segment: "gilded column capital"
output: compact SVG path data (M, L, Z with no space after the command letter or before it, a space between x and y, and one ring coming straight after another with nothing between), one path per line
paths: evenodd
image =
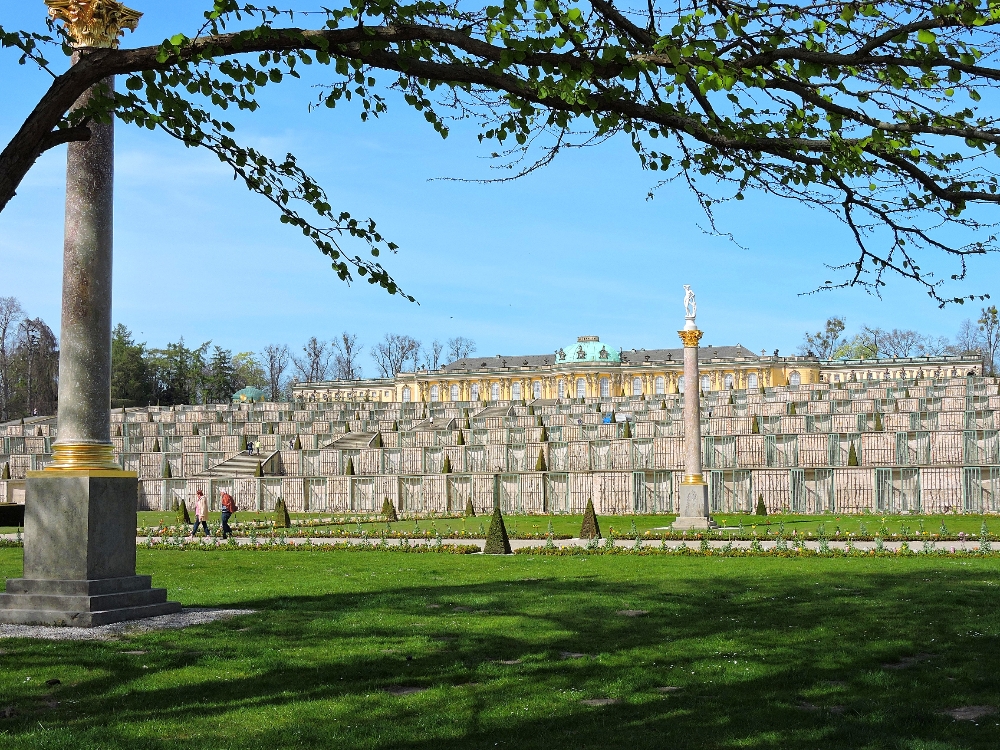
M682 330L677 332L682 342L684 347L697 347L700 339L703 335L703 331L696 329L691 330Z
M126 29L134 31L142 14L127 7L117 0L45 0L51 19L63 22L76 47L118 48L120 38Z

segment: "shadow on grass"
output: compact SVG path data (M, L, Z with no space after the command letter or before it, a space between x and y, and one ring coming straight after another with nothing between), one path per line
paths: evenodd
M21 683L3 682L18 715L0 722L12 747L37 746L62 737L81 747L144 747L346 747L451 749L489 747L616 747L903 748L924 749L996 747L1000 736L996 717L957 723L939 712L964 705L998 705L997 567L945 568L926 562L848 565L830 560L804 566L777 561L705 560L655 567L618 560L598 571L596 565L543 569L515 564L486 581L448 583L423 579L362 591L218 601L218 605L254 608L260 613L221 624L147 634L112 643L0 642L2 666L35 675L75 675L42 695ZM43 727L48 716L58 724L47 741ZM608 705L586 705L586 699L613 699ZM388 691L399 688L424 689L399 696ZM352 559L352 570L364 571L364 560ZM45 694L62 703L46 710Z

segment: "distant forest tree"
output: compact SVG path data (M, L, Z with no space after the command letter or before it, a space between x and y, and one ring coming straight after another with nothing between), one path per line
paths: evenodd
M40 318L27 318L19 301L13 297L0 297L0 422L18 419L35 414L55 414L58 386L58 343L50 327Z
M987 374L995 374L1000 343L1000 320L995 305L981 309L980 317L975 321L968 319L963 321L954 340L923 334L916 330L896 328L889 330L878 327L864 326L852 336L841 336L846 329L846 319L842 316L833 316L827 320L823 331L805 334L798 351L804 355L814 355L821 359L853 359L955 355L982 356Z

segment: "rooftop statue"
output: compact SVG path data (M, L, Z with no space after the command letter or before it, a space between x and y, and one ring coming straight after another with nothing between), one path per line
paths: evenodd
M685 294L684 298L685 316L688 319L694 320L696 316L696 302L695 295L691 289L690 285L684 285Z

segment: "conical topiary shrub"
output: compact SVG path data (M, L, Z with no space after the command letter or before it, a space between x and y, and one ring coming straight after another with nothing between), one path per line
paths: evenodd
M394 522L398 521L398 516L394 505L385 496L382 508L381 514L387 522Z
M462 446L466 444L464 437L463 431L459 429L456 441L456 445Z
M186 502L178 502L177 519L178 524L183 524L188 525L193 524L187 507Z
M41 427L40 426L36 428L35 436L37 437L41 437L43 436L43 432Z
M11 475L9 462L5 462L3 466L2 471L0 471L0 480L11 480Z
M259 478L264 476L262 465L262 461L258 461L254 474L255 477Z
M848 466L859 466L859 461L857 453L855 446L853 442L851 442L849 447L848 462Z
M547 428L543 425L541 429L540 438L539 436L539 441L544 443L549 441L549 436L547 430Z
M394 420L392 424L391 431L395 432L399 432L399 427L398 422Z
M370 446L372 448L383 448L383 441L381 436L381 432L377 432Z
M881 413L875 411L874 418L874 431L882 432L884 428L882 420Z
M345 426L344 433L346 434L351 432L351 430L349 422L345 422Z
M283 498L279 497L276 502L274 513L274 526L277 528L291 528L291 520L285 504Z
M165 461L164 464L162 474L162 478L167 479L172 479L172 472L171 467L169 461Z
M730 394L729 399L729 404L731 405L735 405L735 400L733 394Z
M117 437L122 437L122 427L119 423L115 428L115 433L113 434Z
M471 498L470 497L467 501L465 510L464 515L468 517L475 517L476 514L474 508Z
M758 417L755 415L753 415L751 425L751 434L760 434L760 429Z
M452 470L450 460L450 456L445 455L442 467L442 474L450 474Z
M465 419L464 428L464 429L469 430L471 429L471 425L469 417L468 418L468 414Z
M796 415L796 406L794 402L789 402L788 414L791 415Z
M486 542L483 550L484 554L512 554L512 550L499 506L494 510L487 535Z
M767 516L767 509L764 500L763 495L759 494L756 507L756 515L761 516Z
M352 457L348 457L347 463L344 470L344 476L351 476L355 475L355 471Z
M622 435L622 439L630 439L633 437L631 427L631 422L627 420L624 424Z
M661 400L661 402L660 409L664 411L668 408L667 407L665 401L666 400Z
M540 448L539 451L538 457L536 461L535 470L537 472L545 472L548 470L544 454L544 449Z
M216 420L215 418L216 423L222 423L225 421L224 420L222 412L216 412Z
M193 436L197 436L201 433L199 433L199 429L197 425L194 425L192 429L192 434Z
M239 452L243 452L247 450L247 440L245 435L241 435L239 443L239 449L238 447Z
M592 499L588 497L588 501L584 515L580 535L580 539L598 539L602 538Z
M302 450L302 446L301 442L300 437L299 435L296 435L293 448L295 450Z
M153 442L152 452L160 452L161 448L160 449L160 444L158 438L154 438L154 444Z

